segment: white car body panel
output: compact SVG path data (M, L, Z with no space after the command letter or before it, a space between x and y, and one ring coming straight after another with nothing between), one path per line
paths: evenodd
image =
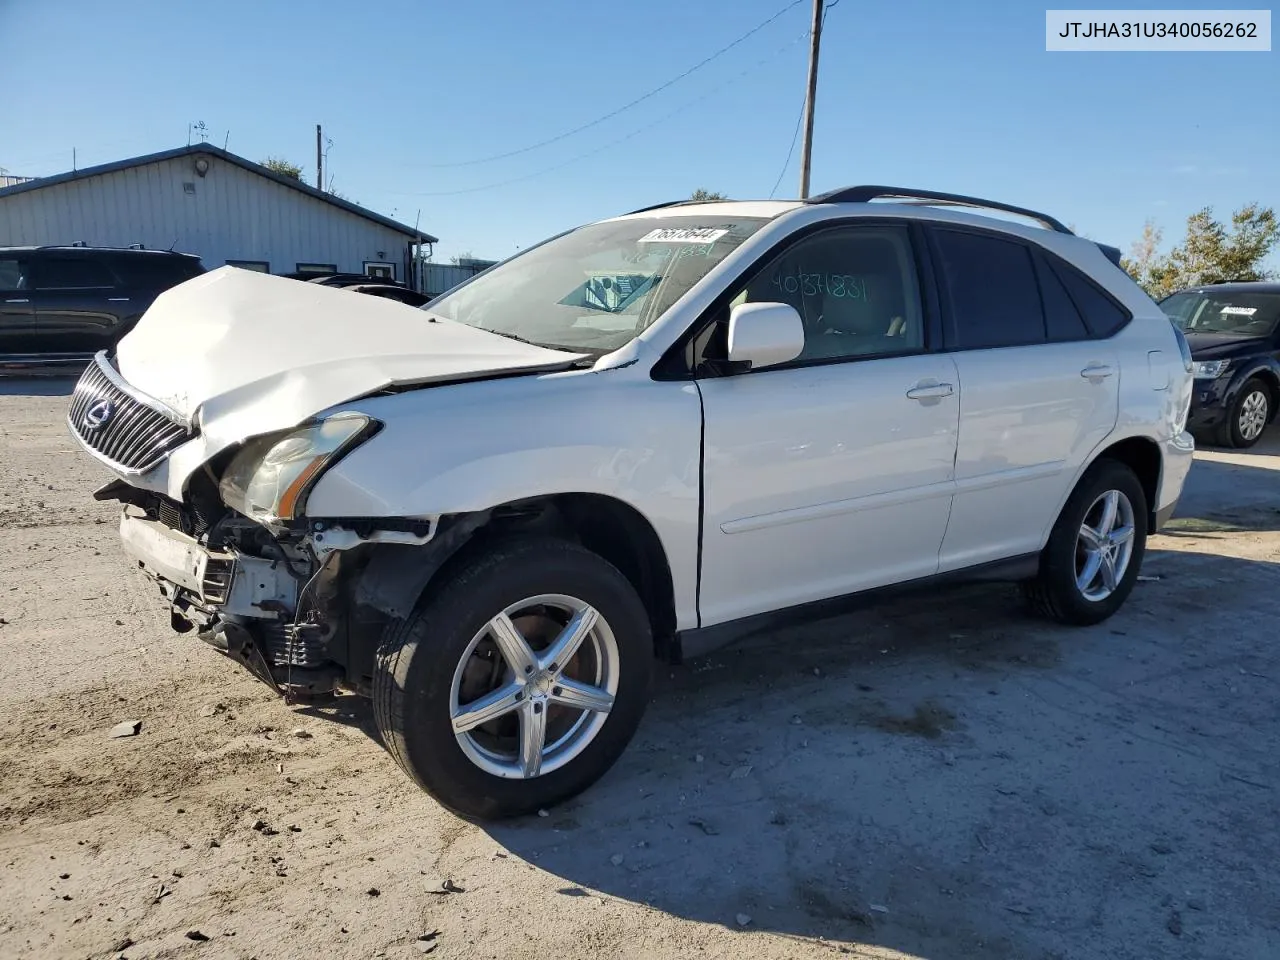
M384 422L382 431L323 474L308 498L307 511L311 517L429 517L482 510L521 499L552 494L579 493L609 496L630 506L651 524L663 546L674 583L678 629L697 627L698 532L701 411L697 389L692 383L656 382L649 377L647 366L637 365L603 372L581 371L466 383L344 404L340 409L363 412Z
M956 366L946 353L823 365L702 381L705 416L705 511L700 608L705 625L933 574L951 506L959 394L935 400L911 400L905 394L923 380L955 384Z
M251 436L286 429L314 416L354 409L379 420L384 428L323 474L308 497L307 515L316 518L427 518L478 511L529 497L576 493L609 496L631 507L652 525L665 551L674 587L678 630L704 626L800 603L1040 550L1073 485L1103 448L1132 436L1157 441L1164 460L1153 510L1176 502L1194 450L1180 420L1191 389L1171 326L1160 311L1086 239L949 210L898 204L807 205L785 202L698 207L712 215L774 217L713 268L635 340L587 369L568 369L580 356L536 347L451 322L429 323L426 313L379 298L226 268L166 291L118 347L122 379L198 424L201 432L156 469L128 482L181 499L189 477L217 453ZM826 221L871 217L992 226L1043 246L1103 283L1135 318L1110 340L857 361L694 381L655 381L652 367L746 266L800 228ZM955 384L955 394L929 406L905 398L906 391L927 378ZM1095 384L1079 373L1093 364L1110 364L1114 374ZM628 216L657 218L684 212L667 208ZM370 397L386 386L427 387Z
M1119 362L1112 341L1101 340L962 351L953 354L961 387L959 439L956 462L954 506L941 551L941 572L1038 551L1044 545L1046 504L1064 501L1076 472L1101 440L1112 432L1118 415ZM1081 371L1104 366L1111 373L1088 380Z

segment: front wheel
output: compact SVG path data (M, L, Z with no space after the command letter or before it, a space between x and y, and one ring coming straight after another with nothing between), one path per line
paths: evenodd
M1148 509L1145 493L1136 475L1126 464L1105 458L1090 468L1066 502L1043 551L1038 576L1024 584L1024 591L1038 612L1064 623L1083 626L1097 623L1111 616L1123 603L1134 587L1145 551Z
M1271 416L1271 394L1263 382L1255 378L1246 382L1232 404L1227 417L1220 427L1220 440L1222 445L1240 448L1252 447L1261 437Z
M390 628L380 647L373 691L376 720L390 752L408 774L445 806L462 816L489 819L525 814L555 804L586 789L613 765L636 730L648 701L654 649L646 611L628 580L607 561L577 545L554 539L507 541L465 561L429 589L429 595L413 614Z

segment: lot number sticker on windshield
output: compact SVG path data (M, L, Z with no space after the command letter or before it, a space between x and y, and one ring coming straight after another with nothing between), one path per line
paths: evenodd
M1220 314L1225 315L1233 315L1252 316L1257 312L1257 308L1253 307L1246 307L1226 306L1220 309Z
M706 228L658 228L639 238L639 243L674 243L696 245L713 244L728 233L728 229Z

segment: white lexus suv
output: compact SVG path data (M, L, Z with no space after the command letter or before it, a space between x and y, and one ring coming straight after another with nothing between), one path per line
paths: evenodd
M1148 535L1172 515L1192 459L1190 354L1178 330L1119 267L1117 251L1076 236L1048 215L975 198L883 187L850 187L800 202L673 203L569 230L492 268L422 308L224 267L164 292L112 355L100 354L75 389L68 424L83 446L117 475L94 496L123 503L120 531L125 551L160 587L178 631L193 631L290 699L348 690L371 697L385 744L412 779L457 813L482 819L530 812L583 791L617 760L642 719L655 659L678 662L786 614L829 613L840 600L885 586L959 578L1020 580L1038 610L1068 624L1093 624L1113 614L1134 587Z

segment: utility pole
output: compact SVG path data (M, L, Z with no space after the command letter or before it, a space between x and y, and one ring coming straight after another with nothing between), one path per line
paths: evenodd
M811 44L804 115L804 125L800 166L800 180L799 197L806 200L809 195L811 155L820 43L822 25L824 0L814 0L811 33Z
M318 189L323 189L322 152L322 137L321 124L316 124L316 159L317 175L316 185Z

